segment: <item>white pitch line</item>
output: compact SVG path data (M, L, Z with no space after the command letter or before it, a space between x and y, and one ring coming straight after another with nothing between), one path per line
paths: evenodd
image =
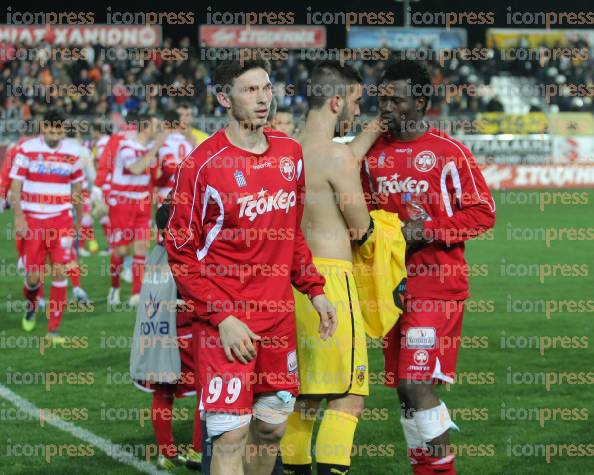
M141 472L153 475L161 475L163 472L156 469L156 467L144 461L137 458L126 451L119 445L112 442L74 424L52 415L51 418L44 419L44 422L72 435L77 438L96 447L110 457L119 462L131 466ZM0 396L30 415L35 420L39 420L40 413L40 409L30 402L12 391L4 385L0 384Z

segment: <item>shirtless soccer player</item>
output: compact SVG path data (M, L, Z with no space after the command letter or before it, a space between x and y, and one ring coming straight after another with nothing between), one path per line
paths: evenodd
M328 400L317 437L315 450L318 474L348 473L353 439L359 417L364 405L364 398L369 393L367 352L364 325L352 272L352 244L362 239L370 227L371 219L366 205L360 180L358 158L349 146L332 140L337 130L341 133L349 129L355 116L359 115L359 103L362 93L361 79L357 72L349 66L342 66L337 62L322 62L315 67L311 75L312 92L304 133L299 137L303 147L308 192L302 226L314 258L314 264L326 279L325 293L337 310L338 322L336 334L324 342L314 338L316 329L315 311L305 296L295 292L298 336L298 357L300 372L300 395L294 412L290 417L287 432L281 444L281 453L286 474L312 474L311 441L314 423L323 398ZM355 140L368 139L367 148L371 145L376 135L367 131Z
M166 246L172 271L182 298L194 308L193 338L208 437L214 440L211 475L269 475L273 469L280 441L293 408L298 389L294 303L291 284L309 297L320 316L315 316L321 338L328 338L335 332L336 312L324 295L324 279L314 268L311 254L300 227L304 203L305 179L301 145L281 132L264 129L272 97L272 86L268 77L269 63L261 60L223 62L215 72L217 100L227 111L229 124L201 143L178 167L166 233Z

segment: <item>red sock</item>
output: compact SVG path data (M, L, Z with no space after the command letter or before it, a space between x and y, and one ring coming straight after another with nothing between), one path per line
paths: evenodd
M111 228L110 224L109 217L105 216L100 221L105 238L108 243L110 242L110 238Z
M139 294L141 290L142 281L144 270L145 256L134 255L132 263L132 272L133 276L132 289L132 294Z
M76 261L72 261L68 270L68 274L70 278L73 287L79 287L81 286L80 279L80 268L77 263Z
M110 275L111 273L111 287L116 288L120 288L120 274L123 264L123 257L116 256L115 252L111 254Z
M199 453L203 452L202 451L202 426L200 416L199 403L197 403L194 419L193 445L194 450Z
M38 296L41 288L43 287L41 282L34 286L29 287L25 281L23 288L23 294L26 299L28 303L28 309L32 305L35 307L37 303Z
M172 457L176 455L177 451L174 444L172 428L172 412L174 395L170 392L158 389L153 393L152 410L152 421L156 439L160 453L167 457Z
M49 311L48 332L52 332L57 330L60 324L67 301L67 280L52 282L50 290L49 305Z
M20 257L24 256L24 249L26 240L25 239L20 233L16 233L15 236L15 242L18 256Z
M454 466L455 456L452 454L442 458L438 457L431 457L426 449L409 449L409 457L414 475L457 475Z

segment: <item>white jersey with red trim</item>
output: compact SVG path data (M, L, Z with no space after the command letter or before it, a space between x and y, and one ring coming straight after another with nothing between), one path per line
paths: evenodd
M72 209L71 190L71 184L84 181L84 177L80 160L80 146L71 140L66 139L61 141L55 149L50 148L42 137L36 137L22 143L16 153L14 163L10 173L10 179L23 181L21 193L21 206L23 211L38 219L45 219L57 216Z
M141 174L133 174L128 168L148 152L150 144L146 145L134 139L124 139L120 144L116 157L111 178L110 204L119 202L123 199L126 201L139 201L146 200L149 196L152 188L151 179L151 170L147 169Z
M169 193L174 185L175 171L178 165L182 162L184 158L190 154L195 147L184 135L178 132L171 132L167 138L163 146L159 149L158 154L159 162L162 174L158 184L160 197L165 198Z

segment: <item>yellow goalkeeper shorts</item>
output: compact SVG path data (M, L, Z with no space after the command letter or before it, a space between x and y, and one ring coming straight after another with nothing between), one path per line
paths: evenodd
M300 385L300 394L332 397L352 394L365 396L369 394L368 362L365 331L354 279L352 273L352 263L343 260L314 257L313 261L317 269L326 279L324 290L327 298L336 307L338 322L335 334L325 341L321 340L319 332L320 319L308 297L294 289L297 330L297 344Z

